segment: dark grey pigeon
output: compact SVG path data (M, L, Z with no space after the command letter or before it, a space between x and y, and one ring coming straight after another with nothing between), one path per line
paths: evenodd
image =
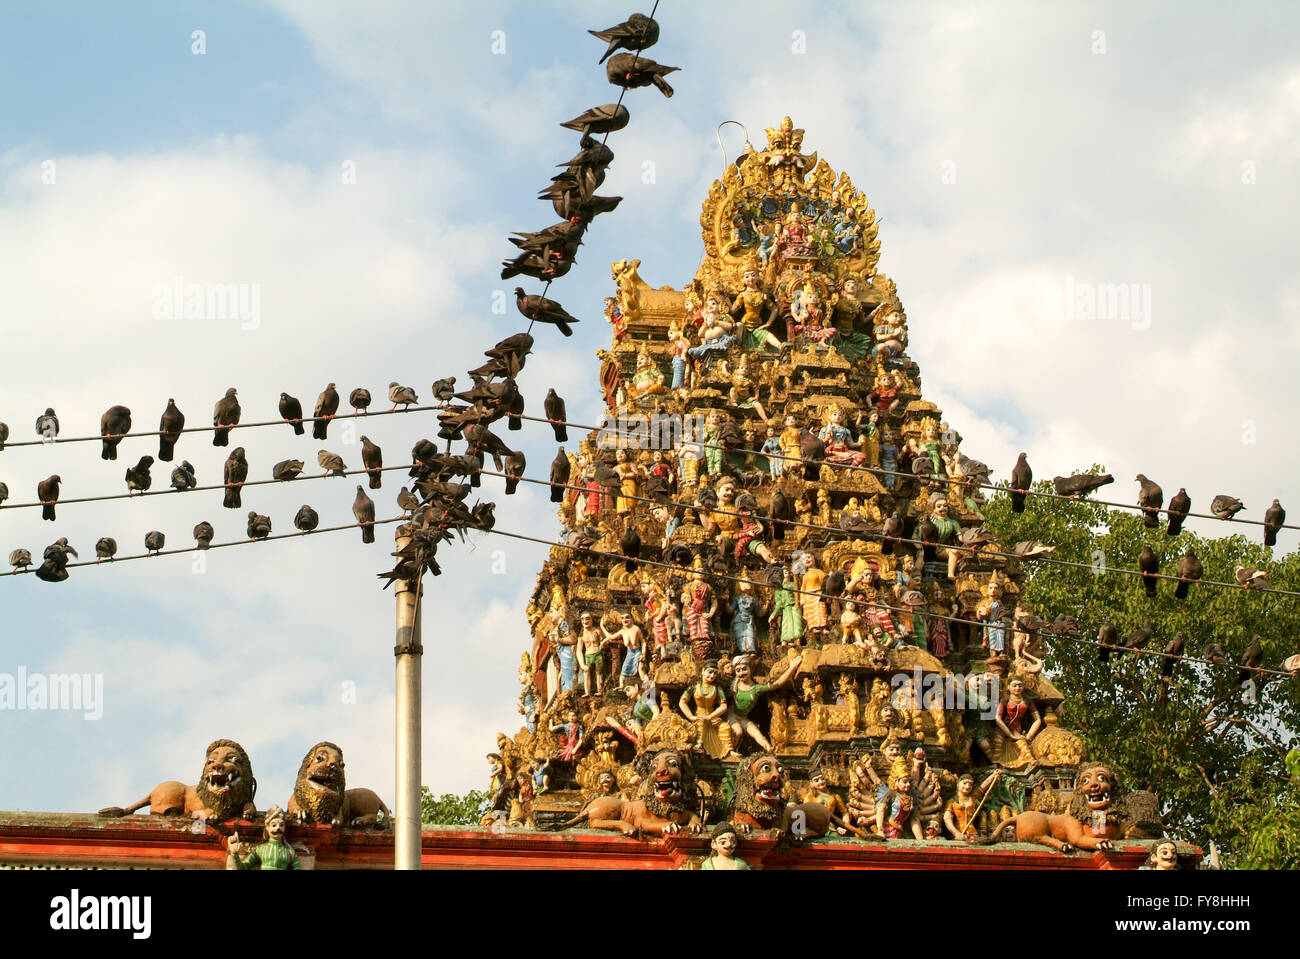
M591 35L607 43L608 47L598 62L603 63L619 49L629 50L638 52L653 46L659 38L659 25L652 17L639 13L632 13L627 20L612 27L602 30L587 30Z
M4 444L8 440L10 433L8 425L0 421L0 451L4 450Z
M434 397L438 402L443 403L449 402L454 396L456 378L454 377L436 379L432 385L432 392Z
M209 549L215 534L212 524L206 521L202 521L194 527L192 536L195 538L198 549L203 550Z
M1286 513L1276 497L1264 515L1264 544L1268 546L1276 546L1276 534L1285 525Z
M566 425L567 417L567 408L564 399L557 394L554 388L550 388L544 401L544 411L553 428L556 442L566 442L568 438Z
M355 413L361 412L362 413L366 412L372 401L371 393L366 388L357 388L352 390L349 396L349 403Z
M7 486L4 482L0 481L0 505L2 505L5 500L9 498L9 490Z
M37 418L35 425L37 435L43 439L48 440L52 439L58 435L60 427L59 421L53 408L47 408L44 414ZM7 426L5 432L7 437Z
M1163 492L1159 485L1149 480L1144 474L1137 474L1135 481L1140 484L1139 496L1137 505L1141 507L1143 512L1143 525L1148 528L1158 528L1158 519L1159 511L1163 503Z
M1203 565L1193 550L1189 549L1184 556L1180 558L1177 569L1177 573L1179 580L1174 594L1177 599L1187 599L1191 583L1201 579L1203 575Z
M325 389L320 393L314 410L313 437L318 440L326 439L329 420L336 415L339 405L339 397L334 383L329 383Z
M194 467L187 461L183 462L171 472L171 487L178 491L186 491L194 489L197 484Z
M61 477L56 474L38 483L37 490L38 501L43 504L42 513L42 520L56 521L56 513L55 506L60 494Z
M1182 657L1185 644L1183 634L1179 631L1165 647L1161 671L1162 678L1167 682L1171 682L1179 659Z
M318 452L318 464L326 471L326 475L336 475L340 476L344 475L347 468L341 456L326 450L322 450Z
M504 465L505 481L505 494L510 495L514 494L526 467L526 460L523 451L512 451L505 459Z
M517 310L531 321L548 323L556 325L564 336L571 336L573 332L570 325L579 322L576 318L572 317L558 302L539 295L526 295L522 287L515 287Z
M1099 631L1098 637L1099 661L1106 663L1119 644L1117 630L1108 619Z
M357 493L353 505L353 512L357 522L361 524L362 542L367 544L375 542L374 522L375 518L375 503L366 493L362 485L357 485Z
M32 557L29 550L22 548L16 548L9 555L9 563L15 570L27 567L32 564Z
M1010 490L1011 510L1016 513L1023 513L1026 497L1026 492L1031 487L1033 479L1032 470L1027 462L1026 453L1021 452L1011 473L1010 482Z
M97 542L95 547L96 551L97 562L107 559L112 560L118 550L118 546L116 540L110 537L102 537Z
M232 387L227 390L225 396L215 403L213 422L214 427L213 446L228 446L230 430L238 424L241 414L241 408L237 398L237 390Z
M380 489L382 485L382 450L364 435L360 437L362 444L361 454L364 467L367 471L369 480L368 484L370 489Z
M551 463L549 479L550 483L550 502L562 503L566 492L565 486L570 482L571 464L563 447L559 447L556 458Z
M246 531L249 539L265 539L270 533L272 529L272 524L269 516L258 514L254 511L249 511Z
M154 462L154 457L146 455L141 457L139 461L135 467L129 467L125 472L125 481L129 492L145 492L151 487L152 481L150 470Z
M160 418L159 431L159 451L158 460L165 462L172 462L175 446L184 428L185 416L176 406L174 399L169 398L167 407Z
M304 435L305 429L303 423L303 410L301 401L286 392L281 392L278 409L282 419L291 425L295 435Z
M309 533L315 530L319 524L319 515L313 508L308 505L304 504L299 510L295 516L294 521L295 528L305 533Z
M1143 583L1147 597L1153 597L1157 595L1157 590L1159 567L1159 559L1149 544L1145 544L1138 560L1138 566L1143 575Z
M145 536L144 543L148 555L161 551L165 545L165 534L159 531L155 530L148 532Z
M224 478L225 490L223 505L227 508L237 509L242 507L241 492L243 484L247 478L249 469L246 459L244 448L238 446L229 455L224 466Z
M1058 496L1074 497L1085 496L1100 487L1113 483L1115 478L1110 474L1083 473L1064 477L1057 476L1053 478L1053 487Z
M1170 499L1166 511L1168 521L1167 534L1171 536L1177 536L1181 531L1183 523L1191 508L1191 501L1184 488L1180 488L1178 493Z
M277 463L273 468L273 479L280 481L290 481L296 478L302 471L304 467L304 461L296 459L289 459Z
M644 57L624 53L613 56L606 64L607 78L611 84L628 89L644 87L654 84L665 97L673 97L674 90L664 78L666 74L679 71L680 68L663 65Z
M590 108L571 120L561 123L562 127L576 131L584 135L593 134L605 134L618 131L626 127L630 119L630 114L626 107L620 104L609 103Z
M1238 675L1237 680L1238 685L1244 684L1251 676L1254 670L1259 667L1263 656L1261 641L1259 636L1255 635L1246 650L1241 661L1242 668Z
M71 547L66 537L61 537L44 550L42 565L37 568L36 573L37 578L48 582L64 582L70 577L67 568L69 555L78 557L76 550Z
M1229 520L1245 508L1243 503L1238 499L1228 495L1221 494L1215 496L1211 503L1211 512L1217 517L1224 520Z
M100 431L103 438L101 458L107 460L115 460L117 456L117 447L122 437L131 431L131 414L128 408L118 405L109 408L101 417Z

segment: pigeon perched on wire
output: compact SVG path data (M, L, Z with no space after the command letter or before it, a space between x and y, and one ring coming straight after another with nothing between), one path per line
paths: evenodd
M440 403L447 403L454 398L456 377L441 378L434 381L431 388L434 399ZM519 367L522 368L522 362Z
M304 435L303 412L301 401L285 392L281 392L278 409L282 419L291 425L295 435Z
M1107 663L1111 654L1116 651L1119 645L1118 631L1108 619L1099 630L1097 641L1099 662Z
M152 479L150 470L154 462L154 457L146 455L141 457L136 466L127 468L125 472L125 481L129 493L146 491L151 487Z
M522 287L515 287L517 310L530 321L549 323L557 326L565 337L573 335L571 325L580 321L568 314L558 302L539 295L526 295Z
M421 504L419 498L412 493L407 487L402 487L399 491L397 498L397 505L402 511L403 515L408 515L420 508Z
M1037 541L1019 541L1013 548L1013 553L1025 559L1037 559L1051 554L1057 548Z
M663 65L644 57L623 53L611 57L606 64L607 78L611 84L627 89L644 87L654 84L666 98L672 98L674 90L664 78L666 74L679 71L680 68Z
M242 507L241 495L242 485L246 481L249 469L244 448L238 446L228 456L223 469L223 481L225 485L225 491L223 505L227 508L237 509Z
M653 46L659 38L659 24L652 17L639 13L632 13L627 20L612 27L602 30L588 30L589 34L607 43L608 47L598 62L603 63L619 49L629 50L638 52Z
M202 550L206 550L210 548L213 539L215 535L215 531L211 523L206 521L202 521L194 526L192 533L193 537L196 541L196 548Z
M1284 526L1286 518L1286 512L1276 497L1264 515L1264 544L1268 546L1276 545L1277 532Z
M569 483L571 471L571 464L563 447L560 447L555 458L551 463L549 476L550 486L550 502L559 503L563 502L566 491L565 487Z
M305 466L304 461L297 459L290 459L276 463L272 472L272 479L279 481L290 481L294 479L301 473Z
M369 489L380 489L382 485L382 450L364 435L360 437L362 444L361 452L363 464L367 471L369 480Z
M525 412L525 399L522 393L517 393L509 407L508 412L508 430L517 431L522 430L523 426L523 416Z
M544 409L547 418L553 428L556 442L564 442L568 439L566 426L567 416L566 404L563 398L558 395L554 388L549 388L544 403Z
M95 549L97 562L107 559L112 560L118 550L118 545L115 539L108 537L102 537L97 541Z
M1221 644L1212 640L1203 645L1202 658L1213 665L1228 665L1225 647Z
M36 434L44 440L51 440L58 435L60 427L58 418L53 408L47 408L43 414L36 419L35 424ZM7 438L9 428L5 427L5 437Z
M594 134L606 134L620 130L627 126L630 116L628 109L621 104L609 103L590 108L578 116L560 124L562 127L579 132L583 135Z
M354 413L365 413L372 402L372 397L370 391L364 388L359 387L351 391L349 395L349 403Z
M325 471L326 475L336 475L340 476L344 475L347 468L345 463L340 455L326 450L322 450L318 452L318 465Z
M7 441L10 434L10 430L7 424L0 422L0 451L4 450L4 445Z
M117 456L117 449L122 437L130 432L131 426L131 411L124 406L117 405L109 408L101 417L100 432L103 438L101 458L107 460L115 460Z
M1211 503L1211 512L1217 517L1223 520L1229 520L1245 508L1244 504L1237 498L1225 494L1215 495Z
M1203 575L1203 565L1193 550L1189 549L1180 559L1177 567L1178 583L1174 593L1175 597L1179 599L1187 598L1191 582L1199 581Z
M309 505L305 504L297 511L294 520L294 527L304 533L309 533L313 531L318 527L320 520L318 513Z
M79 558L77 551L69 545L67 537L61 537L44 550L42 563L36 570L36 578L49 582L64 582L70 577L67 568L69 555Z
M1053 478L1053 487L1057 495L1071 498L1085 497L1090 493L1103 486L1113 483L1115 478L1110 474L1083 473L1064 477L1057 476Z
M248 519L246 532L250 540L264 539L271 533L272 523L269 516L259 514L251 510L248 515Z
M357 493L353 505L353 512L357 522L361 524L362 542L368 544L375 542L374 524L376 515L374 502L365 492L363 486L357 485Z
M793 505L780 489L773 491L768 504L768 509L773 537L778 540L783 540L789 527L789 522L794 519L794 510Z
M26 568L32 564L32 557L30 551L24 548L18 548L11 551L8 558L10 566L15 570Z
M1137 505L1143 509L1143 525L1148 528L1157 528L1159 524L1158 519L1159 510L1163 504L1163 492L1159 485L1150 480L1144 474L1137 474L1135 481L1139 483L1140 487Z
M1256 588L1269 588L1268 574L1264 571L1250 566L1241 566L1234 566L1234 576L1237 583L1247 589Z
M413 388L401 385L395 381L390 383L389 390L389 398L393 405L391 412L396 410L398 405L402 405L405 409L412 405L418 404L418 395Z
M1123 647L1118 651L1122 654L1132 650L1140 650L1145 648L1153 638L1154 632L1152 621L1146 620L1142 626L1125 637Z
M155 530L146 533L144 540L147 555L155 554L161 551L165 546L165 534L160 531Z
M213 446L228 446L228 439L231 429L238 424L241 414L241 408L237 398L237 390L232 387L227 390L225 396L215 403L213 421L214 429Z
M172 462L175 446L184 428L185 420L184 414L177 407L174 399L169 398L167 406L160 418L159 431L159 449L158 460L165 462Z
M1166 511L1168 521L1166 533L1170 536L1177 536L1181 531L1183 523L1191 508L1191 501L1184 488L1180 487L1178 491L1170 500L1167 506Z
M1164 681L1172 683L1172 679L1178 662L1182 656L1185 644L1184 635L1180 632L1165 646L1161 670L1161 676Z
M61 477L57 474L39 482L37 486L37 496L42 505L42 520L56 521L56 513L55 506L60 494Z
M881 551L883 555L892 555L895 548L895 541L903 536L906 525L901 506L895 512L884 521L881 532L883 540Z
M1237 678L1237 684L1241 685L1251 678L1252 673L1261 665L1263 654L1260 636L1255 635L1243 655L1241 662L1242 667Z
M335 384L331 382L319 395L314 409L313 438L317 440L326 440L329 422L337 413L340 401Z
M523 451L512 451L505 459L504 465L505 481L505 494L510 495L514 494L523 475L526 467L526 460Z
M0 506L9 498L9 490L7 486L4 482L0 481Z
M556 214L562 217L569 217L589 222L599 215L614 211L621 202L622 197L592 196L580 199L574 192L567 192L551 201Z
M1138 566L1143 576L1143 583L1147 597L1156 597L1157 589L1159 569L1159 558L1149 544L1145 544L1138 560Z
M1010 482L1010 494L1011 508L1014 513L1023 513L1025 504L1026 493L1032 485L1033 477L1032 469L1027 462L1027 453L1021 452L1011 473Z

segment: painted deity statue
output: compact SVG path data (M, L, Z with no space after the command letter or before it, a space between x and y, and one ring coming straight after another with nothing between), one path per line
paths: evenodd
M698 727L700 738L700 744L707 754L714 758L722 758L735 752L731 726L725 719L730 705L723 687L718 682L719 675L716 663L706 661L701 668L698 681L684 690L678 704L683 715Z
M731 315L738 320L740 327L740 345L743 350L751 351L766 348L781 350L781 341L769 330L777 315L777 311L771 297L759 287L759 272L751 268L743 272L744 289L737 295Z
M1021 677L1014 675L1007 682L1007 699L998 708L996 721L995 750L999 756L1002 751L1002 746L1006 739L1013 740L1021 763L1034 763L1030 743L1044 727L1042 717L1033 702L1025 697L1025 683Z
M770 691L786 685L794 675L802 661L801 655L792 658L783 672L769 683L761 684L755 682L752 675L753 659L749 654L741 654L732 659L735 676L731 691L731 708L728 718L734 743L739 744L745 735L749 735L765 752L770 752L772 747L765 735L749 717L761 697Z
M301 870L301 863L296 852L286 839L286 814L279 806L273 806L265 814L263 827L264 842L250 847L240 840L237 832L227 839L228 852L226 866L227 870Z
M783 577L781 585L774 589L773 608L769 620L769 636L779 637L779 644L783 646L802 646L805 634L805 627L802 609L795 591L798 588L795 575L788 567L783 567Z
M826 445L826 458L830 463L841 466L860 467L867 461L867 454L862 450L863 440L854 440L851 432L844 423L844 410L837 406L832 406L829 411L826 424L817 435Z
M664 394L666 390L663 373L651 359L646 350L637 353L636 365L629 390L630 398L635 399Z
M732 636L735 647L743 653L753 653L757 651L756 621L759 613L760 602L753 594L752 583L743 579L737 586L737 591L729 603L732 614Z
M755 380L748 355L743 353L731 378L731 387L729 391L729 400L732 405L741 409L752 409L761 420L767 420L767 415L758 397L759 384Z

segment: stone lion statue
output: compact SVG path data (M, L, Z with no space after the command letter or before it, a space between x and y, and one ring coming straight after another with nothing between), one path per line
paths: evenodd
M231 740L219 739L208 745L201 777L196 786L190 786L178 781L162 782L147 796L129 807L108 807L99 811L99 816L118 817L129 815L148 805L151 814L196 816L221 821L238 818L251 819L256 815L254 800L257 784L252 772L250 759L241 745Z
M1027 811L1003 822L994 831L986 842L996 842L1007 828L1014 828L1017 841L1041 843L1063 853L1071 853L1074 849L1091 850L1110 850L1117 838L1155 838L1163 833L1157 797L1147 791L1121 792L1117 774L1105 763L1088 763L1080 769L1075 790L1065 813L1056 815L1035 811Z
M786 783L785 770L779 759L768 752L745 757L738 768L732 820L744 831L755 828L780 828L784 819L786 804L784 793Z
M288 814L300 822L327 823L334 825L369 825L392 819L391 813L380 797L372 790L363 788L347 789L342 750L332 742L323 741L311 747L303 758L287 809Z
M590 828L619 831L628 836L641 835L661 836L680 832L684 828L692 832L700 831L702 822L696 810L698 793L695 774L688 753L675 749L664 749L653 753L646 752L639 755L634 765L641 782L636 799L625 800L616 795L599 796L589 802L578 815L554 828L561 829L584 823Z

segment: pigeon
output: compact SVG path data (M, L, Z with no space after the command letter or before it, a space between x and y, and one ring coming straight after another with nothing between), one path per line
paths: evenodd
M662 65L644 57L625 53L612 56L606 64L607 78L611 84L627 89L644 87L654 84L666 98L672 98L674 91L664 78L666 74L679 71L680 68Z
M155 530L145 534L144 543L147 554L155 554L163 549L165 545L165 534L159 531Z
M431 389L434 399L441 403L447 403L454 397L456 377L441 378L433 382Z
M151 487L152 481L150 470L154 462L154 457L146 455L141 457L139 461L135 467L129 467L125 472L125 480L129 493L137 491L141 492L146 491Z
M569 219L537 232L529 234L515 234L519 239L511 242L522 249L537 249L558 241L565 245L578 241L586 228L586 223ZM568 161L557 165L573 170L586 169L598 170L608 166L616 156L611 148L589 136L583 136L580 141L580 151Z
M1057 548L1037 541L1020 541L1015 544L1012 551L1017 555L1026 559L1037 559L1051 554Z
M525 412L525 399L522 393L516 393L513 402L509 405L508 414L508 430L517 431L522 430L523 426L523 416Z
M374 524L375 518L375 503L365 492L363 486L357 485L357 494L352 507L354 515L361 526L362 532L362 542L367 544L375 542Z
M1020 513L1024 511L1026 492L1032 486L1033 476L1032 470L1027 462L1026 453L1021 452L1011 473L1010 484L1011 489L1010 496L1012 512Z
M1102 486L1114 483L1113 475L1109 474L1084 473L1063 477L1058 476L1053 478L1053 486L1057 495L1072 498L1086 495Z
M206 550L210 548L211 542L215 535L213 525L206 521L202 521L194 526L192 535L196 541L196 548L202 550Z
M973 556L977 555L981 547L997 541L997 537L985 528L981 527L965 528L961 529L959 539L962 545L969 548Z
M566 405L564 399L557 394L554 388L550 388L544 401L544 411L553 428L556 442L566 442L568 438L566 425L567 417Z
M553 199L553 207L557 215L564 217L570 217L588 222L603 213L611 212L618 207L623 197L590 196L584 199L575 198L571 193L567 193L562 196Z
M362 447L361 454L363 463L368 473L370 489L380 489L382 485L382 449L363 435L361 437Z
M258 514L254 511L249 511L246 531L250 540L263 539L269 536L272 529L272 523L269 516Z
M501 278L505 280L523 274L539 279L552 280L566 275L574 261L570 258L566 258L560 253L554 252L547 256L536 254L524 253L512 260L505 260L502 264ZM557 202L570 196L567 192L555 198Z
M9 563L15 570L27 567L32 564L32 557L29 550L22 548L16 548L9 555Z
M775 538L783 541L788 528L787 523L795 517L793 507L788 498L778 489L773 492L768 505L769 514L772 521L772 531Z
M526 466L525 454L521 451L512 451L505 459L504 467L505 479L505 494L510 495L515 493Z
M820 470L826 455L826 447L824 442L814 434L805 431L800 434L801 457L803 461L805 481L814 482L818 480Z
M354 413L365 413L372 401L371 393L366 388L355 388L349 395L349 403L352 408Z
M487 451L492 454L495 466L499 472L502 468L502 457L510 453L511 449L485 426L476 423L465 430L465 438L474 453Z
M110 537L102 537L97 542L95 547L97 562L107 559L112 560L118 550L118 546L116 540Z
M165 462L171 462L173 458L175 445L184 429L185 419L184 415L176 406L174 399L169 398L167 406L160 418L159 431L159 449L158 460Z
M101 458L107 460L115 460L117 456L117 447L122 437L131 431L131 414L129 409L121 405L110 407L101 417L100 431L103 438Z
M1245 651L1241 661L1242 668L1238 675L1237 680L1238 685L1244 684L1251 677L1252 673L1261 663L1263 654L1260 637L1255 635L1252 641Z
M570 482L571 464L563 447L559 447L557 455L551 464L549 477L550 483L550 502L559 503L563 502L566 492L566 485Z
M1149 544L1145 544L1138 560L1138 566L1143 575L1143 583L1147 597L1155 597L1157 593L1159 566L1159 559Z
M626 21L604 30L588 30L589 34L607 43L609 47L597 63L602 63L619 49L629 50L639 52L654 45L659 37L659 24L651 17L638 13L632 13Z
M305 533L309 533L315 530L319 524L319 515L310 505L304 504L298 511L295 516L294 521L294 527Z
M238 446L230 454L225 462L224 469L224 476L225 492L223 504L226 508L238 509L242 507L241 492L242 484L246 481L249 468L246 460L244 448Z
M1168 536L1177 536L1181 531L1183 523L1191 507L1191 501L1184 488L1180 487L1178 493L1170 499L1166 511L1168 520L1167 531Z
M9 498L9 491L7 486L4 482L0 481L0 505L2 505L5 500Z
M620 550L624 558L624 567L626 571L631 572L635 571L640 554L642 545L641 539L634 526L629 522L625 531L620 539Z
M1125 637L1123 647L1118 651L1122 654L1130 650L1140 650L1146 648L1153 636L1153 624L1148 620L1139 628Z
M1202 658L1213 665L1227 665L1228 662L1225 649L1221 644L1211 640L1204 645L1202 653Z
M1276 546L1276 535L1285 523L1286 515L1285 509L1281 506L1279 501L1276 497L1264 515L1264 544L1268 546Z
M839 518L838 525L841 530L859 536L866 535L872 531L870 521L863 517L844 511Z
M558 302L539 295L526 295L522 287L515 287L517 310L531 321L555 324L566 338L574 333L570 325L579 321L564 310Z
M1182 632L1178 632L1172 640L1165 646L1161 672L1162 679L1167 682L1171 682L1178 660L1182 656L1185 642Z
M1143 509L1143 525L1148 528L1158 528L1158 512L1163 503L1163 492L1161 488L1142 474L1137 474L1135 481L1140 484L1139 496L1137 505Z
M295 435L304 435L303 412L301 401L297 398L290 395L286 392L281 392L278 407L281 418L292 426Z
M272 476L274 480L281 481L290 481L296 478L302 471L304 467L304 461L296 459L290 459L276 463L273 469Z
M406 487L402 487L397 497L397 504L402 511L404 515L409 514L420 508L421 504L418 498Z
M318 464L326 471L326 475L344 475L347 468L340 455L322 449L318 452Z
M213 446L228 446L228 442L230 430L239 422L241 410L237 397L237 390L232 387L227 390L225 396L215 404L213 422L215 428L213 439Z
M36 434L43 439L51 440L58 435L60 427L59 421L53 408L47 408L44 414L38 417L35 423ZM7 426L5 432L7 439Z
M1081 635L1081 629L1077 619L1073 616L1063 613L1058 614L1052 625L1050 632L1057 637L1077 637Z
M883 555L892 555L895 547L895 540L900 539L903 535L905 528L905 521L901 507L898 507L892 515L885 520L881 530L883 542L881 551Z
M1282 670L1289 672L1293 679L1300 675L1300 654L1294 654L1285 659L1281 665Z
M42 565L37 568L36 573L37 578L49 582L64 582L70 577L66 568L68 564L68 555L78 556L76 550L71 547L66 537L61 537L44 550Z
M1267 573L1254 567L1246 566L1234 566L1234 576L1237 583L1245 588L1269 588L1269 583Z
M626 127L630 119L629 110L620 104L609 103L590 108L571 120L561 123L562 127L579 132L584 136L591 134L605 134L618 131Z
M1099 661L1103 663L1108 662L1111 654L1118 646L1118 631L1108 619L1099 630L1098 639Z
M1227 495L1221 494L1215 496L1211 503L1211 512L1217 517L1224 520L1230 520L1239 512L1245 508L1243 503L1238 499Z
M9 439L10 431L8 425L0 421L0 451L2 451L5 443Z
M1176 598L1181 599L1187 598L1191 582L1200 580L1203 575L1203 564L1190 548L1179 561L1177 568L1177 573L1179 581L1174 594Z
M314 411L313 434L314 439L323 440L327 438L327 431L330 419L336 415L339 405L339 398L334 383L330 382L319 395Z
M38 483L37 490L37 498L43 504L42 513L42 519L51 521L55 521L56 517L55 504L59 498L61 477L57 475L53 475Z
M393 404L392 411L396 410L398 405L403 405L404 409L418 402L418 396L415 390L409 387L403 386L395 381L390 383L389 390L389 399Z

